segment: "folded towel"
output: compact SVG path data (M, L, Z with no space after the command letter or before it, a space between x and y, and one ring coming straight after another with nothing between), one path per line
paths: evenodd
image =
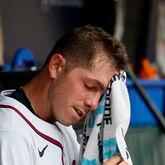
M130 104L129 97L126 85L126 73L123 71L121 71L117 74L115 74L109 84L107 89L102 98L96 111L89 112L85 120L83 133L83 137L80 150L80 165L100 165L111 157L116 154L120 154L123 158L130 165L132 165L132 161L126 144L124 138L129 126L130 118Z

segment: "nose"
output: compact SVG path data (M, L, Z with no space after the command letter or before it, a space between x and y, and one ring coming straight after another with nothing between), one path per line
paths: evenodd
M88 110L96 110L98 106L99 101L99 97L98 96L94 96L90 95L92 96L86 98L85 103L85 105Z

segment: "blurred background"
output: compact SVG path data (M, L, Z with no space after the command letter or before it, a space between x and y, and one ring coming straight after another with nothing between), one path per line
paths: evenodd
M33 77L40 68L48 54L59 37L72 28L88 24L99 26L115 36L125 44L129 55L130 63L128 71L128 77L127 84L131 105L131 116L130 127L126 136L128 146L134 165L156 165L165 164L165 121L164 117L165 109L165 0L77 0L4 0L0 0L0 90L10 88L14 88L24 83ZM74 127L78 135L82 136L80 127L82 124L81 122Z

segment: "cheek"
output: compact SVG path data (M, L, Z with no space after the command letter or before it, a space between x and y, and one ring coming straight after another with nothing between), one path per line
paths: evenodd
M75 99L77 98L78 99L83 99L85 96L87 92L84 87L80 82L80 84L76 83L75 83L71 85L73 86L69 89L69 94L70 92L71 96L72 94Z
M58 111L58 110L63 103L62 102L64 99L63 100L64 94L63 88L59 85L55 84L52 84L51 88L49 90L49 94L48 98L49 96L48 100L49 100L50 111L56 111L54 112Z
M85 96L87 92L84 87L82 82L76 81L67 80L62 82L57 84L57 82L51 90L52 95L51 99L53 103L53 106L56 106L61 109L63 107L64 109L64 106L72 106L72 104L76 104L81 102L83 101ZM52 92L53 91L55 92Z

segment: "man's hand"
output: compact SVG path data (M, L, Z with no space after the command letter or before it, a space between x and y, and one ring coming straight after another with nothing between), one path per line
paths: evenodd
M112 157L103 164L104 165L128 165L128 163L124 161L123 160L121 156L114 156Z

